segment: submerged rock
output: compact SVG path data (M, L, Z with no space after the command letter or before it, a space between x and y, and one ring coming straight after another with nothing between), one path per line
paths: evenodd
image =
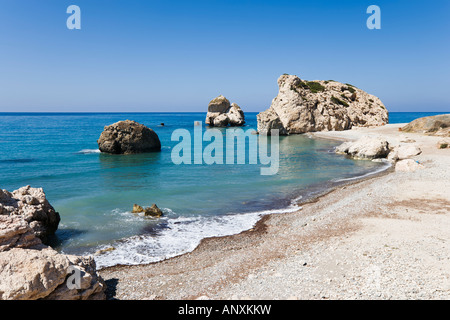
M8 192L7 190L0 190L0 214L5 215L18 215L22 216L32 229L35 235L45 243L47 242L49 236L54 234L58 227L60 220L60 216L50 204L47 200L44 192L42 188L33 188L29 186L26 186L12 192Z
M132 213L139 213L143 212L145 216L160 217L164 214L163 213L162 210L158 208L156 204L152 204L152 206L143 208L143 207L136 204L134 204L133 207Z
M161 150L161 144L158 135L151 129L134 121L127 120L123 121L120 121L105 127L98 140L99 149L102 152L113 154L132 154L159 151Z
M136 204L133 205L132 213L137 213L144 212L144 211L143 207L140 206Z
M245 124L245 118L244 113L240 107L235 103L230 104L229 100L221 95L211 100L208 106L208 111L206 117L205 123L211 126L221 127L232 126L241 126Z
M258 125L258 132L264 134L270 134L272 129L278 129L281 135L296 134L317 131L337 131L349 129L355 126L379 126L388 123L388 112L380 99L363 91L349 84L345 84L335 81L305 81L294 75L285 74L278 78L279 93L273 100L269 109L257 115Z
M146 207L144 210L144 212L145 216L160 217L164 214L163 213L156 205L157 204L152 204L152 206L150 207Z

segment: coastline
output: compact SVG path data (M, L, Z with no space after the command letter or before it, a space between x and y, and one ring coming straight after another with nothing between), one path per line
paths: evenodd
M422 239L420 244L439 253L442 263L428 262L428 256L414 257L418 252L414 237L424 231L422 225L430 232L429 224L438 223L440 236L432 236L444 240L448 234L444 226L450 226L446 213L450 212L450 203L445 199L444 192L449 189L445 169L449 163L450 156L448 150L437 150L434 141L439 138L407 134L416 139L424 152L417 158L425 165L424 169L414 172L393 172L389 170L338 186L325 194L301 203L302 210L289 213L263 216L252 229L230 236L203 239L194 251L162 261L146 265L109 267L99 271L108 285L108 296L117 299L294 299L299 299L416 298L448 298L450 294L450 271L445 265L449 250L448 244L434 249L435 243ZM402 124L373 128L361 128L345 131L312 133L313 138L352 140L364 134L387 136L394 144L401 138L398 129ZM409 259L426 260L419 267ZM409 224L414 224L415 232L410 235ZM398 283L406 273L410 279ZM443 211L444 214L433 214L432 210ZM421 197L420 190L425 192L426 197ZM419 284L427 290L418 290ZM391 256L400 260L390 261ZM402 245L392 244L403 241ZM408 187L414 187L412 192Z

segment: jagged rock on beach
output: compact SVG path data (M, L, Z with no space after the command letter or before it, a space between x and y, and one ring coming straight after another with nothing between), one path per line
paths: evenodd
M208 106L208 110L205 122L207 125L219 127L234 126L241 126L245 124L245 118L244 113L240 107L235 103L230 104L230 101L222 95L221 95L211 100Z
M50 204L46 198L46 196L42 188L33 188L29 186L26 186L14 191L10 192L6 190L0 190L0 214L5 215L19 215L23 217L25 221L29 224L35 235L45 243L47 242L49 236L53 234L57 230L60 220L60 216Z
M355 141L345 142L338 146L335 150L336 153L345 154L357 159L370 159L368 160L383 158L387 157L390 151L389 147L389 143L385 140L381 138L377 137L371 137L365 136Z
M92 257L81 257L61 254L49 247L41 243L40 239L36 237L30 225L22 215L2 215L0 221L0 300L32 300L36 299L67 300L105 299L105 284L102 278L97 274L95 262ZM75 269L80 273L79 287L70 289L67 282Z
M124 120L104 127L104 130L97 141L101 152L113 154L132 154L159 151L161 150L161 143L157 134L151 129L134 121Z
M388 160L395 162L396 161L408 159L412 157L416 156L422 153L422 151L417 145L413 144L408 144L406 145L400 145L393 148L390 152L388 156Z
M380 126L388 123L388 112L380 99L352 85L330 80L306 81L294 75L284 74L278 78L279 93L273 100L269 109L257 115L258 123L258 132L264 134L270 134L272 129L278 129L281 135L296 134L318 131L338 131L350 129L356 126Z

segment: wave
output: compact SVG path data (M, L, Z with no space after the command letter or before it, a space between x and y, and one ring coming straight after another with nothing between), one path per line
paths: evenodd
M254 227L257 222L265 215L294 212L303 209L295 203L319 195L331 186L322 184L316 188L309 189L306 193L293 198L286 208L257 211L245 213L231 212L227 214L218 216L181 216L168 208L163 208L164 216L161 221L157 231L118 240L113 243L95 248L99 250L107 249L113 246L114 250L107 250L102 254L94 256L98 268L100 269L117 265L136 265L152 263L175 257L193 251L200 243L205 238L234 235ZM332 184L365 178L386 170L392 166L387 160L384 166L366 174L354 177L331 180ZM129 217L130 212L115 212Z
M75 153L78 154L95 154L100 153L102 152L98 149L83 149Z
M165 218L165 227L156 234L149 234L141 235L119 240L110 245L97 248L101 250L114 247L114 250L108 251L100 255L95 256L96 264L99 269L116 265L132 265L145 264L160 261L193 251L200 243L202 239L213 237L218 237L232 235L252 228L264 215L299 211L301 207L292 204L288 208L245 213L230 213L226 215L205 217L201 216L187 217ZM170 216L174 215L173 211L167 208L161 209Z

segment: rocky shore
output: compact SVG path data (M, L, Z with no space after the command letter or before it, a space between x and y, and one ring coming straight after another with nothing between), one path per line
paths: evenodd
M450 202L448 198L450 187L450 149L439 148L437 144L440 137L401 132L402 125L388 125L372 128L354 128L350 130L311 133L313 138L336 139L342 141L356 141L364 136L384 138L391 146L399 146L412 140L421 151L420 155L410 155L410 160L423 166L416 171L390 170L362 181L351 181L320 197L303 204L298 212L265 216L254 228L234 236L205 239L193 252L157 263L138 266L119 266L100 270L100 274L109 284L107 296L114 299L405 299L450 299Z
M97 272L94 258L61 254L43 243L56 231L60 219L59 215L49 203L42 189L26 186L12 192L0 189L0 300L33 300L37 299L54 300L72 300L105 299L105 284Z

